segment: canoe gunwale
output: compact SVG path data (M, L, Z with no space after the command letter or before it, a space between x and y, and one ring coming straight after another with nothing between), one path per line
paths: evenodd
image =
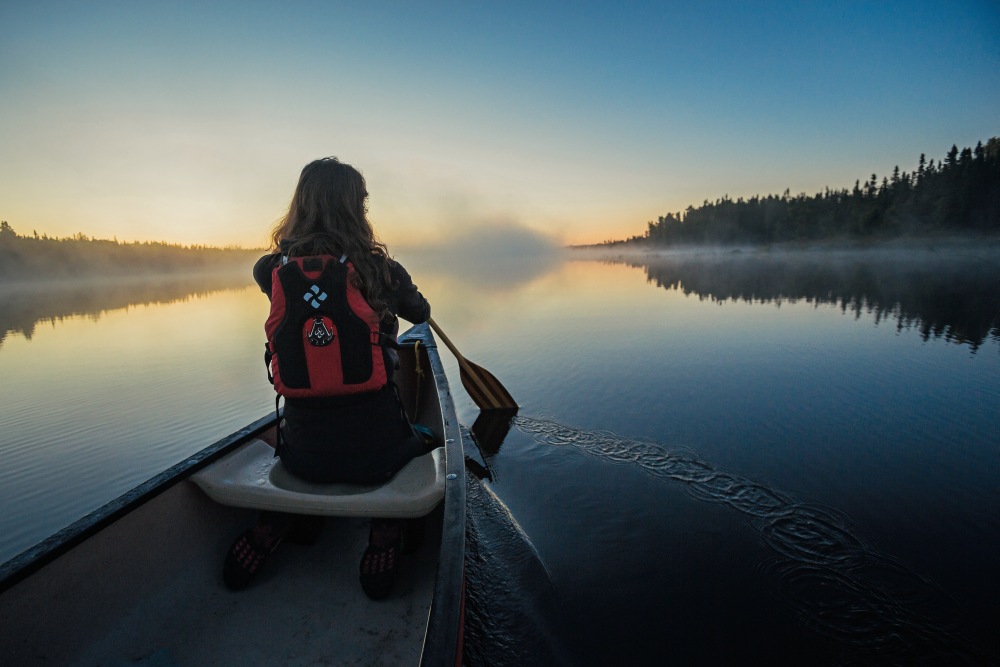
M195 453L74 522L0 566L0 594L7 590L121 518L187 478L191 475L274 426L276 417L271 413Z
M435 339L426 323L415 327L402 336L400 340L416 338L433 353L428 355L440 405L440 414L444 430L446 461L446 476L439 560L420 662L421 666L454 665L461 664L464 623L465 580L464 575L466 512L466 492L464 444L454 402Z

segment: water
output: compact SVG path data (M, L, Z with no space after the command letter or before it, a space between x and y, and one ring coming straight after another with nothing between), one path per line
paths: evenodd
M0 447L5 463L0 484L0 560L6 560L169 466L273 409L273 394L263 375L263 329L256 311L263 296L242 275L138 281L126 286L109 284L7 286L0 296L0 377L8 379L0 388Z
M498 376L523 407L506 434L484 439L469 455L485 481L470 479L470 628L470 662L481 664L659 662L844 664L987 661L1000 652L993 631L1000 621L1000 577L993 561L1000 548L1000 257L995 247L874 258L871 253L741 254L589 261L534 257L529 270L475 272L472 263L450 276L441 263L401 257L434 307L435 318L468 357ZM0 306L0 372L5 379L0 445L6 459L0 491L0 558L9 557L161 469L272 409L261 357L266 300L243 276L191 284L156 283L161 293L82 289L61 300L62 289L46 288ZM472 427L478 412L468 399L459 401L460 420ZM445 356L459 398L457 367Z

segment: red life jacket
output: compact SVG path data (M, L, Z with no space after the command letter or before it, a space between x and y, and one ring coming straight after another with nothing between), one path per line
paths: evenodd
M339 396L377 390L387 386L387 375L378 316L355 285L355 270L345 257L317 256L285 258L272 272L271 310L265 325L270 356L269 365L275 391L286 398L301 398Z

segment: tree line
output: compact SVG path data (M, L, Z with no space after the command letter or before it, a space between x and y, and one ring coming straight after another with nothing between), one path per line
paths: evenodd
M804 193L793 197L787 189L782 196L772 195L733 200L728 196L650 221L644 235L608 244L670 245L675 244L760 244L840 238L888 238L909 235L952 233L994 233L1000 230L1000 138L994 137L972 149L953 146L938 163L922 154L915 172L901 172L897 165L891 175L879 179L875 173L863 183L856 181L853 189L829 190L809 196Z
M243 267L248 273L254 261L262 251L230 247L222 248L198 245L187 246L162 242L123 242L89 237L82 233L70 237L56 238L34 232L31 236L19 235L7 221L1 221L0 229L0 282L14 282L64 279L85 276L123 276L186 272L191 273L230 270L237 267Z

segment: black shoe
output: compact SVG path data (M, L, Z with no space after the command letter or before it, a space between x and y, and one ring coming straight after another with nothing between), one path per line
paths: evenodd
M360 564L360 583L365 593L372 599L379 600L388 597L391 590L398 564L401 546L402 522L395 520L386 520L374 519L370 531L369 544L365 551Z
M240 535L228 551L224 562L223 579L226 586L233 590L240 590L247 586L280 543L288 530L288 523L283 521L271 522L265 512L255 526Z

